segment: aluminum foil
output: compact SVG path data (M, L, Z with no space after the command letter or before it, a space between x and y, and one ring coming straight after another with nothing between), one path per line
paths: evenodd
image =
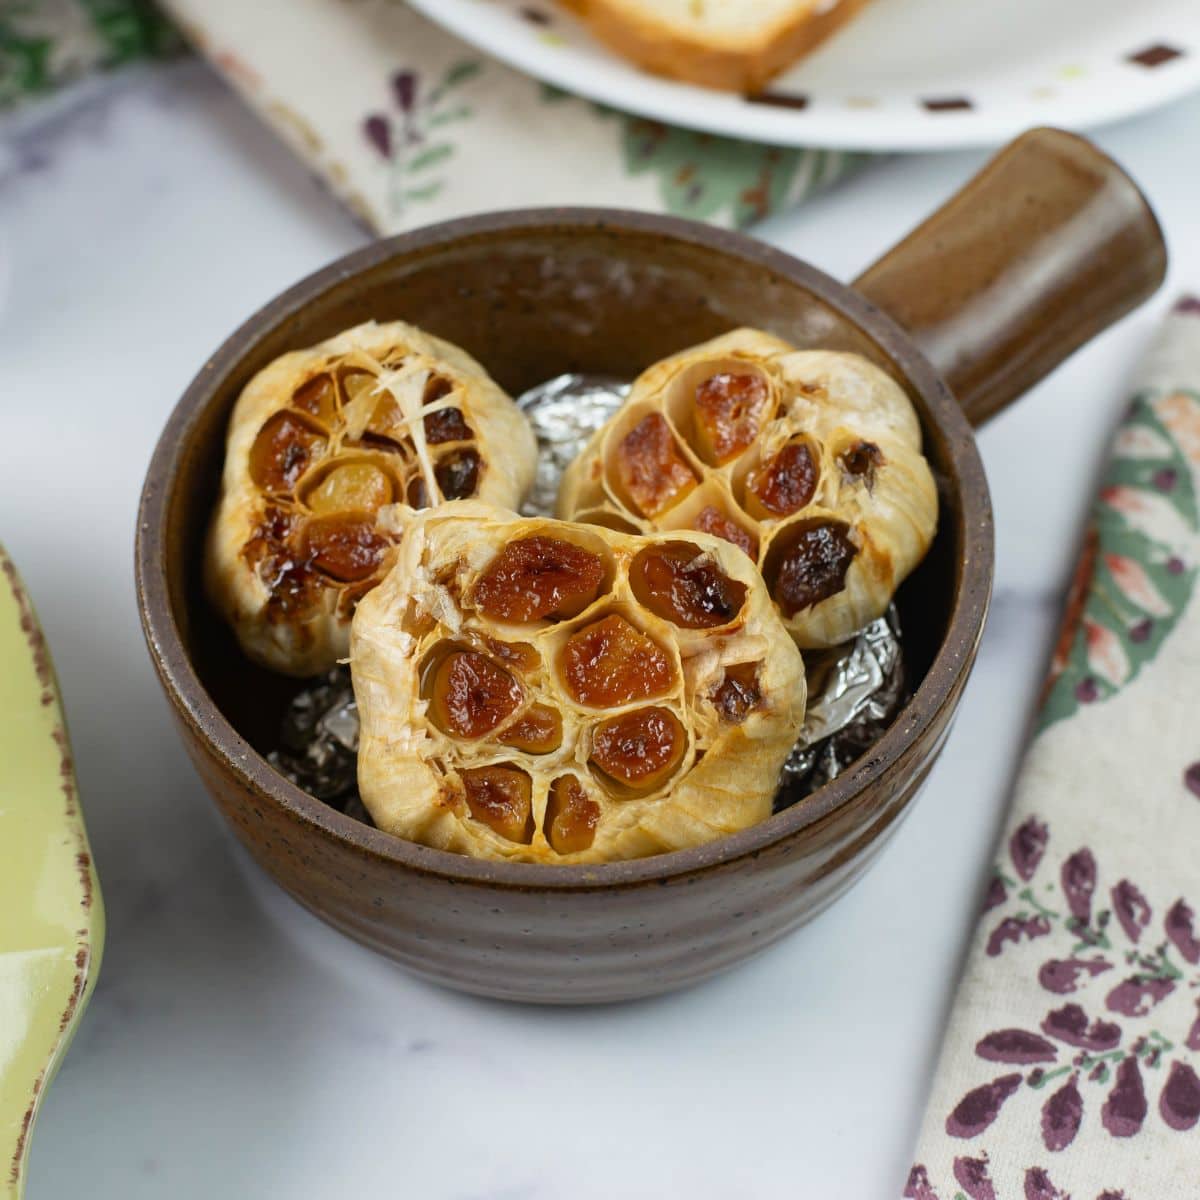
M885 616L869 625L855 640L818 656L806 656L810 696L801 733L782 771L774 811L788 807L830 781L873 744L884 733L907 697L906 674L898 616L893 605Z
M538 442L539 456L534 484L522 510L526 516L554 517L561 476L583 448L588 439L622 404L630 389L630 385L614 378L565 374L554 378L524 393L516 402L532 423Z
M806 655L809 695L806 719L794 749L782 771L776 812L797 802L836 776L881 736L907 697L905 663L898 619L894 607L851 642L818 655ZM297 693L283 720L279 747L267 757L277 770L312 795L366 822L370 821L356 788L358 721L348 667L340 666ZM561 475L590 437L619 407L630 390L626 382L601 376L561 375L523 394L516 402L530 420L538 439L539 459L534 485L522 510L526 515L553 517Z
M300 691L291 702L282 722L279 747L268 755L268 760L275 769L316 798L343 809L351 799L357 797L356 769L359 722L348 666L341 665Z

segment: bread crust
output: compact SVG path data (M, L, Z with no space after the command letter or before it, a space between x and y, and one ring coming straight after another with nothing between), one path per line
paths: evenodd
M629 0L559 0L589 26L595 36L619 54L654 73L717 90L752 94L762 89L769 80L815 48L857 14L869 0L842 0L826 12L818 12L815 0L756 36L719 46L701 36L687 34L645 12Z

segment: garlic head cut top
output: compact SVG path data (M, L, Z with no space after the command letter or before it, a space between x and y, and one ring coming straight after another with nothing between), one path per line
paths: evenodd
M466 502L411 515L392 570L359 605L352 627L351 669L360 718L358 776L363 801L378 827L426 845L483 858L553 863L588 863L632 858L693 846L752 825L770 815L780 772L804 717L804 666L751 561L719 538L690 531L642 536L539 518L519 518L482 504Z
M249 657L270 669L302 677L326 670L347 653L350 622L356 603L382 578L394 559L400 512L469 496L515 508L532 481L536 450L532 432L513 402L466 352L404 323L359 325L313 347L283 355L261 370L242 391L230 420L221 490L206 549L206 579L209 593Z
M896 590L927 552L936 531L938 504L934 479L923 455L919 422L908 396L890 376L858 354L801 350L763 331L741 329L653 364L636 380L625 404L592 438L564 475L557 508L560 517L629 530L701 530L731 542L758 564L786 626L801 648L824 648L847 640L884 613Z

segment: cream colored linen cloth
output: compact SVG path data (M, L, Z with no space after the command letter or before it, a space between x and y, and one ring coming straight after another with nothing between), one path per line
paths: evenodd
M1189 1200L1200 1197L1200 707L1200 300L1184 300L1170 316L1112 446L1033 738L1023 764L991 884L950 1019L912 1169L902 1194L908 1200Z
M162 0L186 35L374 232L391 233L446 218L512 207L583 204L668 212L729 226L745 226L796 202L842 175L857 159L836 151L779 148L698 133L651 122L563 94L484 56L396 0Z

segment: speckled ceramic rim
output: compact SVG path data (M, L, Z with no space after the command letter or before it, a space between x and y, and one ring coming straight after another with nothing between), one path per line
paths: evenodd
M870 302L812 266L743 235L676 218L599 208L518 209L441 223L372 244L307 277L250 317L201 369L173 411L154 450L140 502L135 557L137 594L145 635L157 671L180 715L242 784L266 803L276 804L316 830L366 855L459 882L522 889L565 891L651 884L729 865L817 824L890 773L954 695L981 636L990 594L993 560L992 514L986 480L970 427L959 407L911 338ZM226 719L196 676L171 610L164 558L163 530L181 462L198 418L225 380L262 337L296 315L328 289L389 260L479 239L493 240L504 235L570 231L649 234L752 263L808 291L866 333L914 386L948 446L948 489L959 498L964 543L949 625L941 646L917 692L869 754L806 800L748 829L701 846L642 859L591 866L552 866L481 860L421 846L360 823L308 795L276 773Z

